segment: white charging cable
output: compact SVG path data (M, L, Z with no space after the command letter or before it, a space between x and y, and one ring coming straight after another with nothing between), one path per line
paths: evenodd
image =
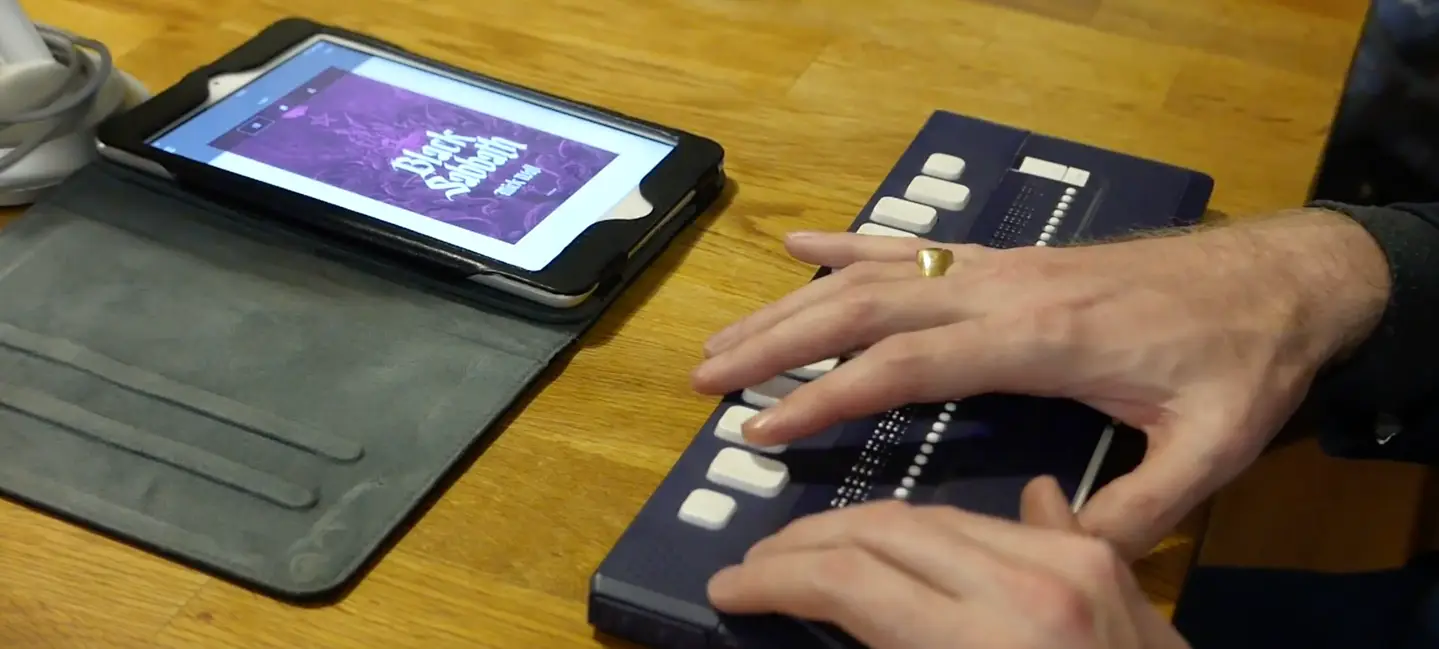
M66 80L39 102L40 108L14 115L0 115L0 132L15 126L50 121L50 126L22 139L17 146L0 156L0 173L4 171L52 139L83 125L92 109L92 105L111 76L114 66L111 53L102 43L49 26L36 24L36 30L56 62L66 68ZM97 53L93 59L80 48L85 48Z

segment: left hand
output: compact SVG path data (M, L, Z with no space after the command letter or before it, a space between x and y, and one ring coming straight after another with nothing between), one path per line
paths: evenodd
M801 519L752 548L741 565L722 570L710 582L710 596L717 609L734 614L780 614L835 625L873 649L1182 649L1189 646L1145 599L1126 563L1108 543L1082 533L1056 481L1041 477L1024 489L1020 524L947 507L914 506L894 501L835 510Z

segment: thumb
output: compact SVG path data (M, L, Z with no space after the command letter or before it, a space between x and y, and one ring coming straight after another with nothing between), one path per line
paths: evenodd
M1079 521L1071 510L1068 500L1058 482L1052 476L1041 476L1030 481L1022 491L1020 503L1020 519L1024 524L1063 531L1076 532L1082 531Z
M1222 454L1216 448L1225 435L1207 430L1187 430L1164 434L1167 443L1155 445L1155 435L1150 435L1150 448L1144 459L1135 470L1114 480L1091 496L1079 513L1079 522L1089 533L1107 539L1128 559L1136 559L1147 553L1195 507L1209 496L1226 475L1232 474L1234 469L1215 459Z

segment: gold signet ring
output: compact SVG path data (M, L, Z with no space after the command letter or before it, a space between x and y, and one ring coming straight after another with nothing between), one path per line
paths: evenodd
M924 277L940 277L944 275L954 262L954 255L951 250L942 248L926 248L918 252L917 260Z

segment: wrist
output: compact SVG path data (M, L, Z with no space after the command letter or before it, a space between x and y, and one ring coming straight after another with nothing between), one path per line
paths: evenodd
M1321 209L1305 209L1284 212L1214 231L1245 242L1237 247L1250 258L1241 265L1258 265L1245 270L1249 277L1236 277L1234 281L1248 281L1277 307L1296 344L1318 367L1344 359L1372 335L1382 318L1390 293L1390 272L1385 254L1367 230L1344 214Z

